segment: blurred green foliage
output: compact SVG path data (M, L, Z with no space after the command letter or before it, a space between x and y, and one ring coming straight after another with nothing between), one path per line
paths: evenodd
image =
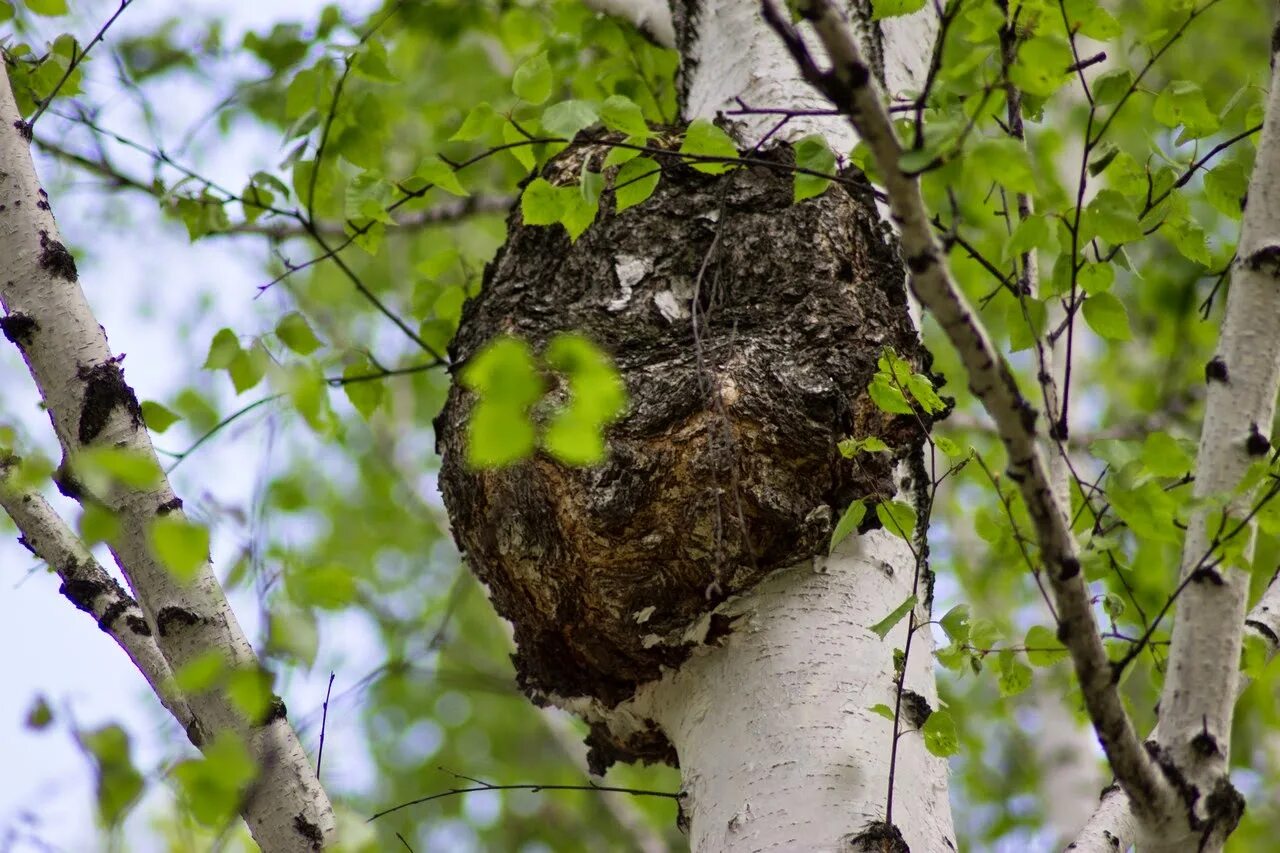
M201 132L217 138L255 121L283 138L286 154L278 172L247 175L234 191L192 175L148 188L194 241L246 230L282 244L267 271L290 306L265 329L222 329L193 356L192 368L227 374L220 392L204 381L143 408L148 426L173 448L216 440L228 422L258 406L289 414L284 447L254 511L275 521L257 531L257 557L220 568L232 589L256 590L267 614L264 658L286 690L291 673L332 665L318 650L350 618L374 635L381 661L366 672L342 671L329 713L358 716L373 774L366 786L326 780L345 809L362 816L470 782L579 784L581 726L534 709L514 688L509 637L453 548L435 488L431 427L451 380L439 363L515 205L526 223L582 233L596 216L603 177L585 172L568 187L526 177L580 131L597 123L626 139L608 158L618 210L644 201L662 177L645 148L655 127L676 122L676 56L573 0L391 2L364 20L327 5L312 21L282 22L229 44L219 21L170 23L111 46L138 87L215 78L228 95ZM1018 38L1011 64L1002 55L1003 2L955 0L938 73L920 115L900 114L907 168L921 171L925 198L951 242L950 267L1037 402L1035 344L1046 333L1071 340L1073 443L1082 487L1072 489L1076 528L1112 656L1121 659L1164 606L1176 574L1206 362L1213 350L1269 73L1266 10L1255 0L1010 1ZM935 431L939 464L977 454L941 487L930 521L944 703L923 731L933 750L952 758L955 817L963 849L1025 849L1047 844L1042 768L1032 760L1036 721L1028 689L1055 691L1079 721L1080 699L1030 570L1036 555L1018 490L999 478L1004 453L968 392L960 363L927 318L924 327L956 412ZM585 465L607 452L607 425L622 413L626 398L606 356L588 340L566 335L538 354L516 338L499 340L457 374L479 396L468 439L473 465L509 464L539 449ZM670 801L585 792L489 791L443 798L375 821L378 849L395 849L399 832L418 849L630 850L646 832L679 847ZM1232 757L1250 804L1230 850L1267 849L1280 822L1273 791L1280 780L1274 672L1249 648L1244 663L1257 680L1241 701ZM219 744L209 756L181 761L171 773L183 807L156 822L174 850L213 838L248 779L237 744ZM27 116L59 85L58 97L82 96L77 40L28 38L61 1L0 2L0 22L12 21L10 72ZM102 821L115 824L147 783L132 765L126 732L110 727L79 735L97 777ZM1165 619L1127 669L1122 691L1139 728L1152 726L1170 625ZM872 394L886 411L939 410L933 382L886 355ZM834 153L813 137L797 145L796 200L826 192L838 155L870 169L865 149ZM678 150L707 173L733 169L738 150L720 127L703 120L686 129ZM209 548L202 527L158 521L151 532L157 550L180 576ZM1280 558L1280 501L1259 513L1260 539L1249 570L1265 584ZM674 791L678 776L667 768L614 768L611 783ZM136 461L107 455L79 462L92 478L148 477ZM1012 285L1017 258L1030 251L1039 258L1040 292L1020 295ZM1026 145L1009 136L1005 79L1022 91ZM546 425L531 415L558 375L569 392ZM113 520L87 511L79 526L88 540L110 541ZM879 503L876 513L910 534L905 504ZM852 534L869 508L857 502L838 523L836 539ZM319 719L291 714L309 745L317 744ZM921 2L874 2L877 17L904 13ZM1080 299L1076 323L1062 325L1063 299ZM881 449L867 439L841 448L849 455ZM24 462L24 479L47 475L39 459ZM1016 194L1031 196L1035 213L1018 217Z

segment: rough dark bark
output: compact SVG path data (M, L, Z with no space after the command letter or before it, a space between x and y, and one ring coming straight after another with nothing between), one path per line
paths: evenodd
M570 468L541 453L506 469L475 471L466 468L464 446L471 393L455 383L437 426L443 458L441 486L459 544L475 574L489 587L496 610L514 624L519 683L536 700L587 695L613 707L666 667L677 667L697 644L721 637L733 627L705 618L723 598L749 589L771 571L826 552L833 521L854 498L894 496L893 463L923 441L916 418L886 416L865 393L885 346L924 369L928 360L908 315L904 272L893 240L883 229L868 187L853 177L817 198L793 204L791 153L785 146L753 156L768 162L715 177L695 171L671 156L659 156L664 175L651 199L618 215L606 189L596 223L572 245L562 227L524 226L517 209L510 218L508 242L487 269L481 293L468 303L451 349L455 371L498 334L515 334L538 350L557 332L573 330L588 336L612 355L630 393L629 413L608 432L608 458L593 468ZM606 144L578 144L551 161L543 175L556 184L575 180L584 160L601 161ZM898 452L844 459L836 447L841 438L878 435ZM651 743L613 755L671 759L665 743Z

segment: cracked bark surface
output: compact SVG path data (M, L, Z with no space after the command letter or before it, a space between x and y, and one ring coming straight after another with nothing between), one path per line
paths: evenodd
M678 667L699 644L718 642L734 625L707 616L724 598L749 590L774 571L826 552L833 521L854 498L895 496L894 461L916 451L924 439L915 418L883 414L865 393L884 346L926 370L928 362L908 315L904 271L864 185L852 179L817 198L794 205L791 173L761 164L712 177L660 155L664 175L651 199L618 215L606 189L597 222L573 244L561 227L525 226L513 212L507 244L487 269L481 293L467 304L451 353L456 371L498 334L517 335L538 350L558 331L583 332L612 355L630 394L629 412L607 434L608 459L594 467L570 468L541 453L508 468L472 472L464 463L465 426L473 395L455 382L437 426L443 458L441 485L457 538L477 576L489 586L496 610L514 624L520 685L535 699L586 696L613 707L667 667ZM671 760L670 746L660 732L607 746L597 731L597 757ZM579 144L550 162L543 173L553 184L575 180L584 159L603 160L607 144ZM881 436L896 452L843 459L836 446L840 438ZM790 161L789 147L755 155L781 165Z

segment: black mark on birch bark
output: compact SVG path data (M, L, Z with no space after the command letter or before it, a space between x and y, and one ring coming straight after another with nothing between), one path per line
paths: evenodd
M77 271L74 258L62 243L49 237L46 231L39 231L41 251L38 261L40 267L54 276L70 282L77 282Z
M35 320L26 314L15 312L0 318L0 333L13 344L23 347L30 345L34 334L39 328Z
M160 637L167 637L176 630L195 625L202 621L200 616L188 609L176 606L165 606L156 615L156 624Z
M118 356L92 367L80 367L79 376L85 385L77 438L83 446L91 443L104 429L116 407L121 405L128 414L134 427L142 425L142 413L140 405L133 391L125 381L119 362L122 357Z

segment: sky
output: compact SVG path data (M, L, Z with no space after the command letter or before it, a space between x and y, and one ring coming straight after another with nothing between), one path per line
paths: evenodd
M172 755L173 727L119 647L57 592L58 582L16 543L10 526L0 528L0 647L8 649L0 665L0 853L59 850L88 851L98 848L90 767L64 722L88 729L111 722L121 723L134 739L134 760L145 773ZM182 225L164 221L154 202L141 195L104 197L98 182L37 155L37 165L66 242L76 255L83 287L116 353L126 353L125 373L141 399L162 399L191 381L191 369L218 327L269 327L281 304L253 298L264 279L262 240L213 240L191 246ZM279 425L269 412L225 433L184 463L174 476L175 489L195 514L214 519L213 563L225 569L246 533L216 519L217 507L247 507ZM278 135L243 124L222 138L207 124L191 158L205 175L237 185L258 168L273 168L283 156ZM342 637L342 650L323 645L316 670L285 685L284 696L294 718L321 707L330 666L361 673L376 653L371 634L358 617L348 617L328 634ZM181 7L185 21L222 17L226 45L235 45L246 29L263 29L280 20L313 21L322 5L318 0L260 0L251 4L190 0ZM20 421L28 437L56 461L58 454L47 417L39 411L32 382L14 348L0 345L0 423ZM99 46L88 68L85 101L101 107L100 124L141 142L154 142L135 103L118 85L108 53ZM184 80L147 87L159 116L159 140L169 147L225 93ZM326 752L326 782L353 786L367 785L370 769L359 746L355 714L332 721L328 736L344 747ZM68 29L85 41L118 6L116 2L72 2L73 18L49 21L48 37ZM174 6L135 0L112 33L143 33L173 12ZM22 725L37 694L46 698L60 723L37 733ZM126 830L129 850L159 849L145 841L147 815L160 805L144 803ZM251 600L232 601L249 636L260 636L257 608ZM150 175L149 162L122 149L111 149L113 159L136 175ZM48 115L38 129L71 148L86 141L75 135L59 138L67 125ZM376 4L364 0L342 4L348 16L365 14ZM178 438L160 436L156 446L181 450ZM52 493L60 510L69 503ZM231 403L229 384L222 399Z

